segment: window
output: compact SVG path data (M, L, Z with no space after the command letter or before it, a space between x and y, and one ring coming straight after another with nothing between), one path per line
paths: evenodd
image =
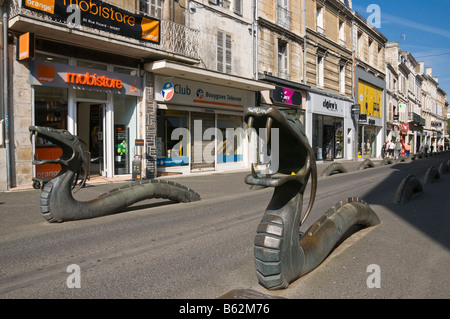
M345 22L343 21L339 21L339 43L340 45L345 47L346 46L345 35Z
M232 55L232 43L231 36L218 30L217 35L217 71L227 73L231 73L232 69L231 67Z
M278 45L278 77L286 79L289 79L288 62L288 56L287 43L279 40Z
M357 57L361 59L362 57L362 33L358 32L357 37Z
M378 46L378 68L383 69L383 64L382 47L380 46Z
M324 85L324 57L322 56L318 56L317 59L317 84L319 87L323 87Z
M157 148L158 166L189 165L189 135L183 134L183 131L187 131L189 129L188 124L188 112L172 110L158 110L157 133Z
M325 32L323 24L323 7L319 6L316 9L316 22L317 32L323 35L325 35Z
M368 44L368 63L371 64L373 63L372 48L373 48L372 43L373 45L373 40L371 39L369 39Z
M217 152L217 163L234 162L243 162L243 148L242 141L244 137L242 127L243 123L242 116L227 115L219 114L217 116L217 128L221 131L223 139L222 141L218 141Z
M209 0L209 4L210 2L211 4L223 7L227 9L230 9L230 0Z
M149 15L149 16L161 19L163 18L163 12L164 0L139 0L140 10L141 13L144 13Z
M242 15L243 14L242 11L242 0L234 0L234 13L238 15Z
M277 0L277 24L287 29L289 29L290 25L290 17L289 4L288 0Z
M344 65L340 65L339 68L339 90L341 94L345 94L345 67Z

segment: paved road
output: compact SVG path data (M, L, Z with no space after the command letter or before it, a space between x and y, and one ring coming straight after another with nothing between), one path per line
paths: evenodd
M450 260L450 203L449 199L450 173L444 174L433 184L423 184L424 193L407 204L394 204L393 199L400 180L413 173L422 183L427 169L450 159L449 154L384 166L358 171L356 162L344 163L348 173L319 178L318 193L312 214L302 228L308 227L332 205L347 196L358 196L367 201L383 222L379 226L359 231L348 238L315 270L290 285L287 290L267 291L257 283L253 261L253 242L257 225L272 194L272 189L252 191L242 182L246 172L178 177L172 179L201 193L202 201L186 204L176 204L163 200L150 200L136 204L123 213L87 220L50 225L39 215L39 190L0 193L0 298L217 298L234 289L250 290L267 295L290 298L450 298L450 279L448 267ZM84 188L75 195L80 200L90 199L118 185L106 184ZM70 274L66 269L73 264L80 266L81 288L68 289L66 282ZM368 265L378 265L380 273L381 288L367 288ZM309 187L305 194L305 206L309 196ZM319 172L329 164L320 164Z

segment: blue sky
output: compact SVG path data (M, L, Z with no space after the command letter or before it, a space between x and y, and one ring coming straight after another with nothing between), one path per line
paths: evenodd
M380 9L380 24L378 30L387 37L388 41L395 41L399 42L400 48L404 51L410 52L418 62L425 61L425 67L432 67L432 76L438 77L439 85L448 95L447 99L450 101L450 6L450 0L427 0L429 1L418 0L352 0L353 9L367 19L374 11L367 12L367 8L372 4L378 5Z

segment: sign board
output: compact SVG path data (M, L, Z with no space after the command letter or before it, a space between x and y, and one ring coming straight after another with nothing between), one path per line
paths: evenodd
M255 104L254 92L228 87L176 78L160 76L155 76L155 101L166 104L176 104L188 106L193 106L207 108L207 111L210 112L217 108L224 109L243 110L244 106L251 106Z
M32 33L28 32L20 36L18 40L17 59L18 61L22 61L32 59L34 58L35 44L35 38L34 33Z
M292 106L301 106L302 102L302 96L301 92L297 91L291 89L278 86L276 86L275 89L270 91L270 97L273 103L274 102L285 104Z
M22 0L22 7L50 16L53 20L63 21L72 26L80 25L134 39L147 41L160 44L160 19L152 18L126 11L109 3L97 0Z
M142 95L142 78L121 73L111 72L96 69L73 66L71 65L46 62L40 62L32 61L30 64L30 85L37 85L51 86L84 90L92 90L120 94L138 96Z

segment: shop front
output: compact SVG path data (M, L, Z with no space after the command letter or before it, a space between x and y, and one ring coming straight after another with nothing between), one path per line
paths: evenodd
M360 112L358 124L358 143L357 154L358 158L370 158L380 156L383 139L383 98L384 90L371 83L362 80L358 80L358 103L360 106ZM399 137L399 130L398 125L394 125L394 134Z
M155 100L158 104L156 146L158 175L179 174L186 174L194 172L220 170L228 170L248 167L248 145L243 118L244 107L255 105L255 92L231 87L226 87L208 83L159 75L155 75Z
M351 158L351 139L352 126L350 117L351 101L325 95L313 92L308 92L309 113L307 114L311 116L311 121L312 125L307 125L307 135L312 137L312 146L318 160L330 161L347 159Z
M89 175L99 175L110 177L117 175L131 174L131 163L136 155L140 155L138 150L134 147L134 142L138 137L138 117L137 107L142 95L142 80L138 75L137 69L118 66L60 56L52 56L44 54L38 54L35 60L29 62L30 78L33 99L32 104L32 125L43 126L67 130L78 137L84 146L85 154L89 160L86 168ZM33 153L42 160L60 157L60 149L47 141L38 138L33 141ZM43 179L55 176L60 168L58 164L47 164L34 167L34 178Z

